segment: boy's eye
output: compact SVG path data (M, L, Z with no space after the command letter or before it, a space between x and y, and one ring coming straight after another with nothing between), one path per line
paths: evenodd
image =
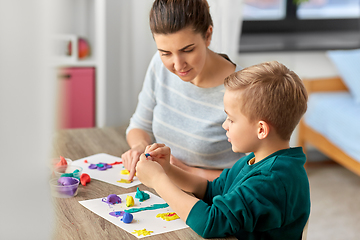
M228 116L227 120L231 123L233 123L233 122Z

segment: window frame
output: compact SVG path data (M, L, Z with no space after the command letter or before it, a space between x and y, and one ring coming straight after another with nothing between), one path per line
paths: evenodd
M241 34L240 38L246 38L250 36L263 35L276 36L293 34L297 35L313 33L321 36L321 32L338 34L344 32L344 34L350 33L359 32L359 40L360 38L360 18L336 19L298 19L296 13L298 6L291 0L287 0L286 5L286 14L284 19L274 20L243 20L241 28ZM331 49L338 49L343 47L338 46L333 48L327 47ZM279 49L274 49L274 51L279 51ZM267 51L272 51L271 49L267 49ZM310 50L318 50L316 48ZM359 41L359 48L360 46L360 39ZM292 50L290 49L283 49L286 50ZM348 48L345 46L342 48ZM296 50L300 49L292 49Z

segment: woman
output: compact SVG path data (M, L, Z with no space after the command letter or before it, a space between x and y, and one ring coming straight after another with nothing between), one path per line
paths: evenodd
M142 91L139 95L139 101L135 112L126 131L128 143L131 149L122 155L125 168L130 171L129 180L134 177L136 164L139 160L140 154L144 152L146 146L154 142L164 143L172 149L171 163L185 170L199 175L209 180L216 179L224 168L230 168L243 154L233 153L224 131L221 126L226 116L223 109L224 81L225 77L240 69L225 56L217 54L209 49L213 28L208 3L204 0L155 0L150 13L150 26L158 51L152 59L147 71Z

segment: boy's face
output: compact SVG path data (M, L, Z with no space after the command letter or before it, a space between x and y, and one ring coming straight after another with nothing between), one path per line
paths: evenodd
M232 150L235 152L243 152L243 153L256 151L259 141L257 134L257 123L254 121L253 123L249 121L247 117L241 113L240 108L240 104L239 99L241 99L241 91L236 91L226 90L224 96L224 109L228 116L224 122L222 126L227 132L226 135L228 137L228 141L232 144Z

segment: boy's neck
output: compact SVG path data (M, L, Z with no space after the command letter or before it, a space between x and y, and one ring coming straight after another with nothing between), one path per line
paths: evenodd
M278 151L281 150L290 148L289 142L288 140L270 139L264 139L259 147L257 151L254 151L255 159L255 163L256 163L262 160L273 153Z

